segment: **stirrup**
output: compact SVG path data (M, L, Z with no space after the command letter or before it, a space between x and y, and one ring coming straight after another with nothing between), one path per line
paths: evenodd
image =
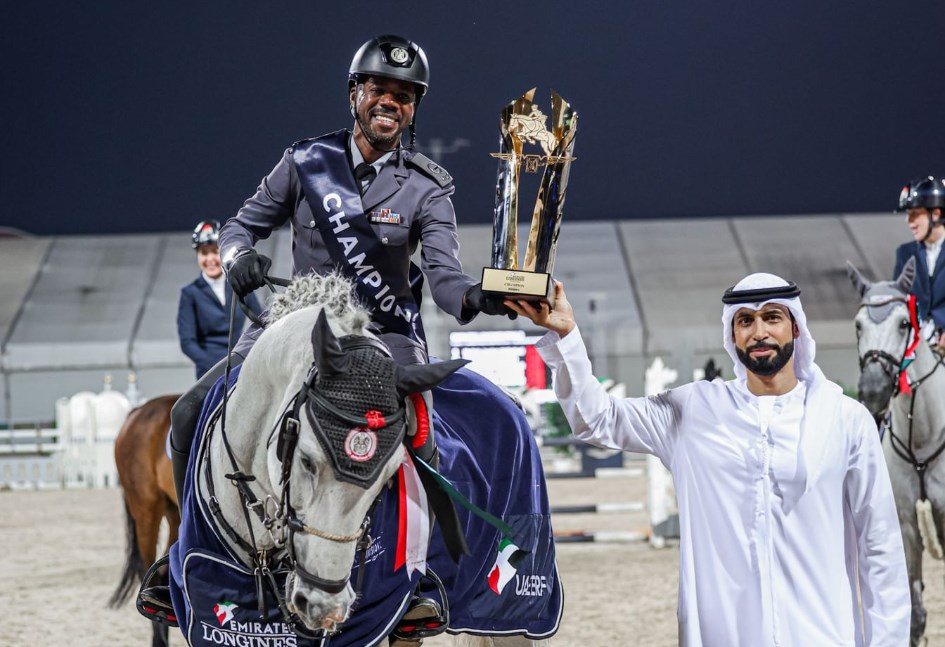
M446 593L441 580L429 567L426 574L422 576L417 586L417 591L411 601L407 610L390 636L396 640L391 645L397 645L397 641L404 641L408 644L421 644L423 638L435 636L445 632L449 624L449 611ZM443 606L434 599L420 595L424 579L429 580L435 588L443 601Z
M171 627L179 627L171 599L169 586L151 585L152 580L160 568L169 564L169 555L164 555L151 566L142 579L142 583L136 598L135 605L139 613L153 622Z

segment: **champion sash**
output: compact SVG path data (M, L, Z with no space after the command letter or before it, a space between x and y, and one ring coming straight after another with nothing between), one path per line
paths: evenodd
M295 145L293 158L305 197L309 204L317 227L332 259L341 272L354 281L357 295L373 309L372 319L382 326L382 332L395 332L422 343L423 335L419 325L419 308L412 292L409 278L400 264L378 238L365 214L347 156L348 131L342 130Z

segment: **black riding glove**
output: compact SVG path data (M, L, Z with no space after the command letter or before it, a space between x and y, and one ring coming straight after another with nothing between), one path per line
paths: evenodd
M488 315L503 315L508 317L513 320L517 318L518 314L504 305L502 296L487 295L482 292L481 283L471 286L464 295L464 302L468 308L481 312Z
M263 255L257 254L256 250L250 250L232 261L227 270L227 278L237 296L243 297L266 284L265 280L272 263L271 259Z

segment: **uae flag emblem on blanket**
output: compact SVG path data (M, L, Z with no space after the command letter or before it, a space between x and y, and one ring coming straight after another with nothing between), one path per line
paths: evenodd
M222 601L214 606L214 612L221 626L225 625L229 621L233 618L234 614L233 611L238 606L234 603L226 601Z
M498 555L495 564L489 574L488 581L491 589L499 596L508 582L512 580L517 571L518 565L527 552L521 549L509 540L504 538L499 542Z

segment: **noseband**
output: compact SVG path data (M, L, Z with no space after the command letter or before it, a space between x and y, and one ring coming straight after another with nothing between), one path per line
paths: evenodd
M374 509L380 498L375 500L357 531L350 534L337 534L316 528L303 522L290 500L290 489L293 458L301 428L300 422L303 406L315 434L328 454L332 454L330 444L324 440L328 437L319 419L324 414L354 428L371 430L401 425L395 447L402 441L405 407L401 406L395 411L388 413L371 410L360 416L344 411L333 403L318 384L317 367L313 366L302 386L293 399L293 404L281 421L277 447L277 454L282 465L280 507L287 531L284 541L292 568L300 579L310 586L331 594L340 593L348 585L350 574L336 580L322 578L306 570L297 559L294 543L295 533L302 533L337 543L359 542L356 551L364 552L370 542L369 530ZM357 350L372 350L390 358L387 348L369 337L348 336L340 339L343 349L349 352ZM374 470L374 478L357 479L346 477L334 464L336 476L366 488L376 480L378 470ZM378 463L386 463L389 452L380 457Z

